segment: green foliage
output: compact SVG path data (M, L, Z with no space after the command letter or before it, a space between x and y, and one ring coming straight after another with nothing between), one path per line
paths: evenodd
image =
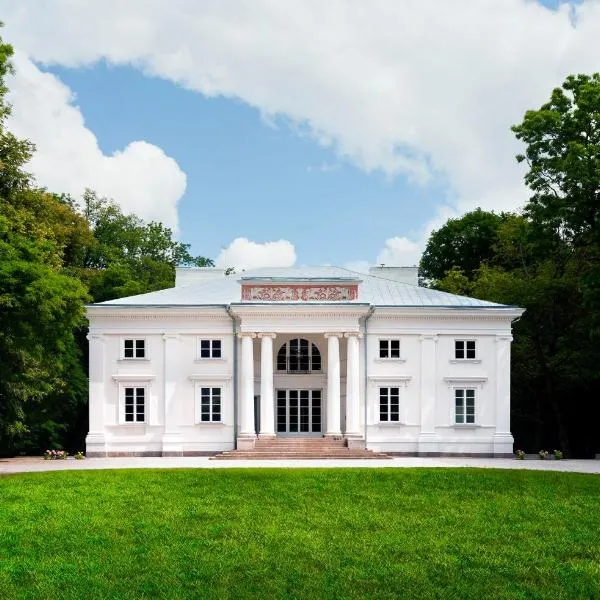
M190 245L173 240L173 231L160 223L152 222L146 223L136 216L124 214L119 206L110 200L98 198L93 191L89 190L84 194L82 214L94 235L94 243L89 247L85 261L86 272L82 276L87 278L92 296L96 302L168 288L174 286L176 266L214 266L213 261L201 256L194 257L190 253Z
M515 599L599 598L598 566L600 558L598 502L600 477L594 475L491 469L200 469L87 471L43 473L1 477L0 552L0 598L102 599L175 598L318 598L398 598Z
M439 289L526 308L526 313L514 327L512 382L512 429L518 443L531 451L540 447L562 447L568 454L591 456L600 450L596 425L600 415L597 399L600 395L600 231L598 212L600 205L600 75L571 76L539 110L527 112L522 123L512 129L526 145L525 154L516 157L530 166L525 179L533 193L521 215L507 214L492 217L476 210L478 222L497 224L494 234L489 236L487 246L476 237L465 261L448 251L447 239L459 234L458 249L464 238L459 236L472 220L472 214L449 222L432 235L426 254L444 265L442 273L434 270L431 284ZM445 256L454 256L451 261L443 262Z
M426 280L435 280L440 279L453 269L460 269L469 279L474 273L479 267L481 262L492 259L494 255L494 246L497 240L499 227L506 220L507 216L503 214L499 215L479 208L457 219L450 219L438 230L432 233L422 257L419 270L420 275Z
M159 223L145 223L135 215L125 215L115 203L87 191L81 206L68 196L52 194L37 188L24 167L35 149L28 140L20 140L4 128L11 107L5 102L6 90L5 76L13 70L10 61L14 49L0 40L0 454L24 453L39 454L42 448L82 448L87 427L87 343L85 335L84 303L90 300L101 301L173 286L175 265L210 266L211 259L191 256L189 245L174 240L172 231Z

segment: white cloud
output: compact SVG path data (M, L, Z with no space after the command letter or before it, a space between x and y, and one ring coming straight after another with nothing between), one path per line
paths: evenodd
M167 156L161 148L143 141L134 141L120 151L107 156L100 150L96 137L86 126L82 115L69 88L53 75L43 72L24 55L18 52L14 59L16 74L9 83L11 90L9 98L14 107L7 125L16 136L30 139L36 144L37 150L27 169L34 174L38 183L53 192L70 194L79 199L87 186L101 195L115 199L126 212L132 212L147 220L158 220L176 230L178 226L177 203L186 189L186 176L174 159Z
M250 269L264 267L292 267L296 261L296 254L294 245L287 240L259 243L251 241L246 238L235 238L228 247L222 249L215 261L216 267L233 267L237 269Z
M574 7L563 5L555 12L529 0L464 0L450 3L437 0L374 0L370 2L306 0L294 3L265 0L239 0L235 2L180 0L106 0L102 2L65 0L40 3L0 0L0 9L7 26L5 37L38 61L83 67L103 58L114 64L129 64L209 96L236 97L258 109L266 122L291 125L299 135L308 135L365 171L379 170L390 176L401 174L421 183L438 174L447 182L447 197L439 199L447 211L460 213L478 206L499 210L514 208L524 202L523 169L513 159L519 148L509 126L520 121L526 109L539 106L568 73L596 71L600 62L600 0L588 0Z
M376 260L377 265L383 264L387 266L408 266L417 265L420 259L421 251L420 245L404 237L393 237L385 241L385 246L379 254Z

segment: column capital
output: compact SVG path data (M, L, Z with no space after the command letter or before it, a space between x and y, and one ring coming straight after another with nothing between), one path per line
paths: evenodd
M165 341L172 340L179 341L182 339L181 338L180 334L174 333L164 333L161 338Z
M497 343L502 342L509 342L509 343L513 341L513 336L510 334L498 334L495 336L495 340Z
M257 334L257 337L262 339L263 338L268 338L275 339L277 336L278 335L274 333L262 332Z
M237 337L241 339L242 338L247 337L252 338L256 338L257 336L257 334L253 332L238 332L237 335Z
M104 342L106 341L106 337L104 334L96 333L88 333L85 338L89 341Z
M438 339L438 334L421 334L420 336L420 340L421 342L428 341L432 341L436 343L437 343Z
M343 337L343 333L339 332L326 332L328 333L324 333L324 337L328 339L334 337L341 338Z
M359 332L346 332L345 334L344 332L344 337L347 338L355 337L359 339L360 339L363 337L363 333Z

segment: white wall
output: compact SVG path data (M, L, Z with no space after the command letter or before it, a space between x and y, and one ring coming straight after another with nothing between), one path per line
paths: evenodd
M240 360L240 340L233 336L233 323L225 309L174 309L126 308L95 310L90 311L90 348L94 363L90 368L90 433L87 444L89 453L207 453L231 449L234 445L234 344ZM369 448L399 453L506 454L512 452L512 438L508 431L497 431L496 418L508 411L510 399L505 384L511 378L508 365L497 359L498 340L510 337L510 318L462 317L450 312L423 318L377 309L368 322L368 333L360 342L360 421L363 432L366 417L366 441ZM328 309L328 314L316 315L245 315L241 317L242 330L278 333L273 345L275 370L277 353L282 344L296 337L303 337L316 344L321 354L323 374L306 375L274 374L274 389L322 389L323 433L326 429L327 381L327 342L323 332L364 331L361 315L335 315ZM119 388L131 381L149 387L147 423L123 425L119 421ZM195 387L222 387L222 423L195 423ZM454 426L454 389L456 385L476 388L476 427ZM379 386L400 387L400 423L379 423ZM124 360L120 358L120 342L125 337L146 339L147 360ZM456 338L477 340L477 362L454 362L454 342ZM197 359L197 342L200 337L222 340L223 359ZM401 361L379 359L379 339L400 339ZM345 424L345 392L347 339L340 338L342 432ZM254 339L255 395L260 395L260 341ZM433 358L423 364L423 343L432 343ZM364 378L365 346L368 357L368 380ZM432 427L423 435L428 413Z

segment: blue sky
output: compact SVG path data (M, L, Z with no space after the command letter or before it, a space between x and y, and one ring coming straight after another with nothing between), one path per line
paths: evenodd
M77 196L88 186L120 203L125 210L178 227L180 240L190 243L194 253L215 258L222 266L349 265L364 268L368 263L414 264L432 231L450 218L479 206L491 210L517 210L527 199L522 169L513 158L520 149L509 128L529 109L539 106L568 73L596 71L600 60L597 32L600 26L600 2L588 0L571 9L556 0L482 0L440 4L437 0L408 3L382 0L370 5L339 0L304 0L287 7L267 0L236 0L230 3L173 1L169 4L140 0L73 3L68 0L52 0L35 6L15 0L0 0L5 28L2 37L16 46L16 75L10 83L14 111L9 125L17 135L33 140L39 150L29 166L41 185Z
M259 111L235 99L209 98L155 77L148 77L132 67L112 67L103 62L90 68L69 69L54 67L48 69L72 89L87 125L96 135L102 150L109 154L123 147L132 139L142 139L159 146L180 165L188 176L187 189L179 204L180 238L191 245L194 253L214 257L236 237L245 237L259 241L286 239L295 243L299 264L342 264L367 257L375 259L384 238L414 234L431 214L445 190L434 180L426 186L412 185L403 177L391 177L379 172L367 173L337 157L333 149L322 147L312 139L301 135L282 118L274 123L262 118Z

